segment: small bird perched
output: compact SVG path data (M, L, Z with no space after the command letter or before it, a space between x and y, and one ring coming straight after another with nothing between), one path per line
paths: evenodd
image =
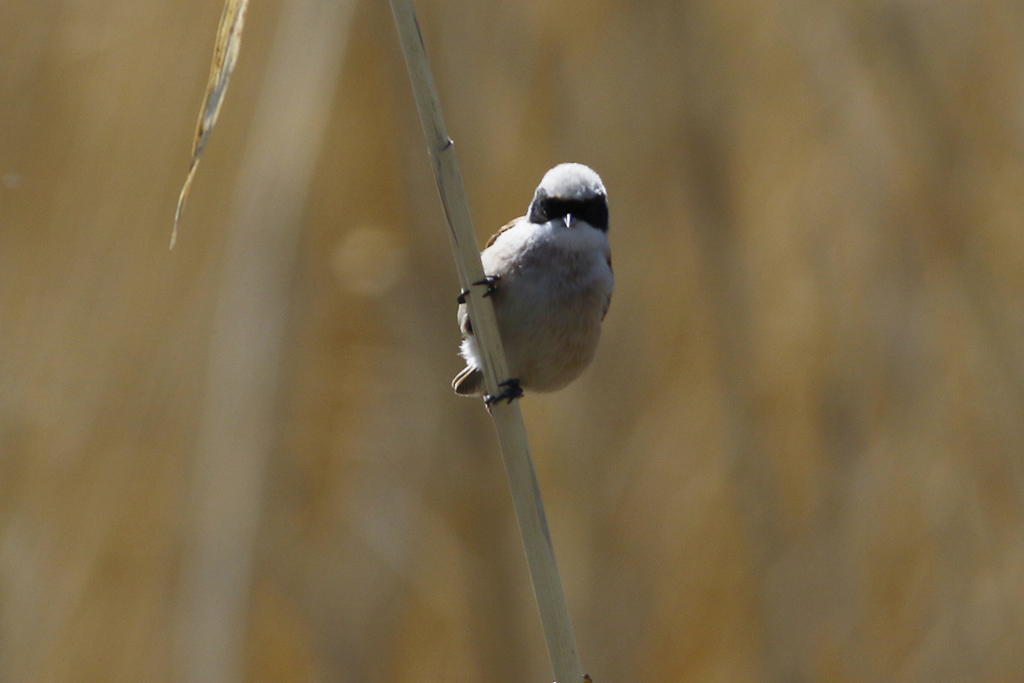
M609 307L614 284L608 235L609 217L606 189L597 173L585 165L565 162L547 171L537 189L526 216L510 222L489 239L481 257L486 279L474 284L488 287L485 296L491 296L511 378L502 383L501 394L484 396L486 404L518 398L525 390L547 392L559 390L577 378L591 362L599 340L601 324ZM458 320L464 337L460 352L468 364L451 382L456 394L483 397L484 387L480 358L463 292L459 298Z

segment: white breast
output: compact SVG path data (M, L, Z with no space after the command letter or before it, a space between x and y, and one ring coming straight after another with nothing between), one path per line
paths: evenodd
M501 234L481 255L486 274L502 277L493 299L511 374L519 379L523 388L538 391L555 391L575 379L591 361L598 343L601 322L611 297L614 282L610 266L610 247L606 233L581 222L568 229L559 220L540 225L524 220ZM477 366L474 340L470 337L462 350L468 361Z

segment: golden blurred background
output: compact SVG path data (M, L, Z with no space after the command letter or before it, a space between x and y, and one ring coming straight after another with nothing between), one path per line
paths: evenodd
M522 401L585 670L598 682L1024 681L1024 6L1013 0L708 1L420 0L421 25L481 239L525 209L543 172L560 161L584 161L602 174L610 194L617 289L595 365L569 390ZM190 198L175 251L166 249L221 9L219 0L8 0L0 6L0 681L551 681L549 664L491 425L480 403L454 397L448 382L459 369L455 268L388 3L258 0L251 5L240 62Z

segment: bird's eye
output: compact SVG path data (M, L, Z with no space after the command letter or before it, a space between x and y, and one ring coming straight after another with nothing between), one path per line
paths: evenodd
M607 200L605 196L596 196L584 201L576 202L577 205L571 212L578 217L599 230L607 231L609 223L609 216Z
M577 213L574 209L579 202L554 198L547 198L543 203L543 209L547 220L554 220L562 218L568 214L573 213Z
M550 212L550 198L541 194L539 190L530 206L528 220L533 223L545 223L552 219Z

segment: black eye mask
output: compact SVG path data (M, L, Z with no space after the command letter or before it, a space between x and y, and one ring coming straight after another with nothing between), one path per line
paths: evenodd
M585 199L566 199L550 197L538 190L530 207L528 221L535 223L544 223L561 218L570 214L600 230L607 231L609 222L609 214L606 196L600 195Z

